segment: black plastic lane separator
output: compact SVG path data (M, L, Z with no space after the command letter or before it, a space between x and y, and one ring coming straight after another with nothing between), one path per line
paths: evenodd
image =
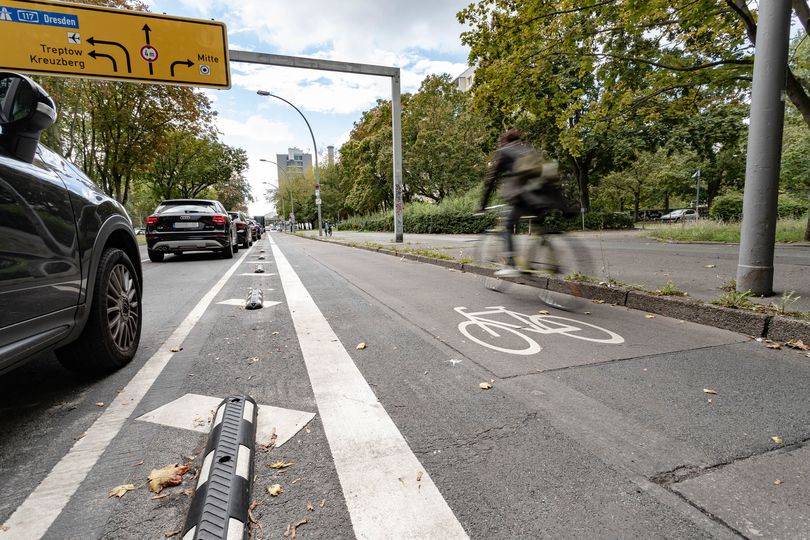
M182 540L248 540L248 514L253 481L257 412L258 408L254 398L244 395L234 395L225 398L216 411L213 426L210 433L194 496L183 530Z
M263 292L261 288L251 288L248 293L246 298L246 302L245 309L250 310L254 310L263 308Z

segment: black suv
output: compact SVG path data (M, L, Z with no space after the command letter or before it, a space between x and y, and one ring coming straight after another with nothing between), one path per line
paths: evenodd
M0 71L0 253L0 374L11 369L38 352L55 349L59 360L72 370L88 373L102 373L123 367L134 357L139 343L142 320L142 273L134 229L122 205L105 194L74 165L39 143L40 133L56 121L56 106L44 89L26 76Z
M161 262L166 253L180 254L191 251L216 251L224 258L232 258L239 248L236 227L231 217L219 201L200 199L169 199L159 204L154 213L146 218L146 236L149 259L154 262Z

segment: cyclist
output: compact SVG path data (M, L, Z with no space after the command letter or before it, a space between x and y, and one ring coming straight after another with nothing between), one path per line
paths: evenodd
M506 130L499 138L498 146L485 179L485 186L480 211L484 212L488 202L499 181L502 181L501 196L510 207L504 230L505 251L503 255L505 267L495 272L496 277L517 277L522 273L515 265L512 231L522 216L534 216L536 220L541 221L546 212L551 209L565 210L567 206L559 189L551 189L549 180L557 176L556 164L548 163L544 164L537 150L524 143L522 133L514 128Z

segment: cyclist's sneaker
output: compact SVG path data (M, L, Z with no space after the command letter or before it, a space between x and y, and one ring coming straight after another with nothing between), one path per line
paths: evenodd
M495 277L504 278L508 278L517 277L521 275L521 271L517 268L512 266L508 266L504 268L496 271L494 274Z

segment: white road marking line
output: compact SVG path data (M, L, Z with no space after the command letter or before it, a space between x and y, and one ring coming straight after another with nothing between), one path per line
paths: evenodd
M418 471L425 471L357 368L284 255L271 239L272 248L320 414L357 538L466 539L467 535L428 474L423 473L420 480L416 479Z
M50 472L9 518L4 525L9 528L4 534L2 540L34 540L42 537L57 518L100 457L173 356L171 348L180 346L204 313L214 298L237 269L249 252L245 252L200 300L183 321L130 381L101 415Z

